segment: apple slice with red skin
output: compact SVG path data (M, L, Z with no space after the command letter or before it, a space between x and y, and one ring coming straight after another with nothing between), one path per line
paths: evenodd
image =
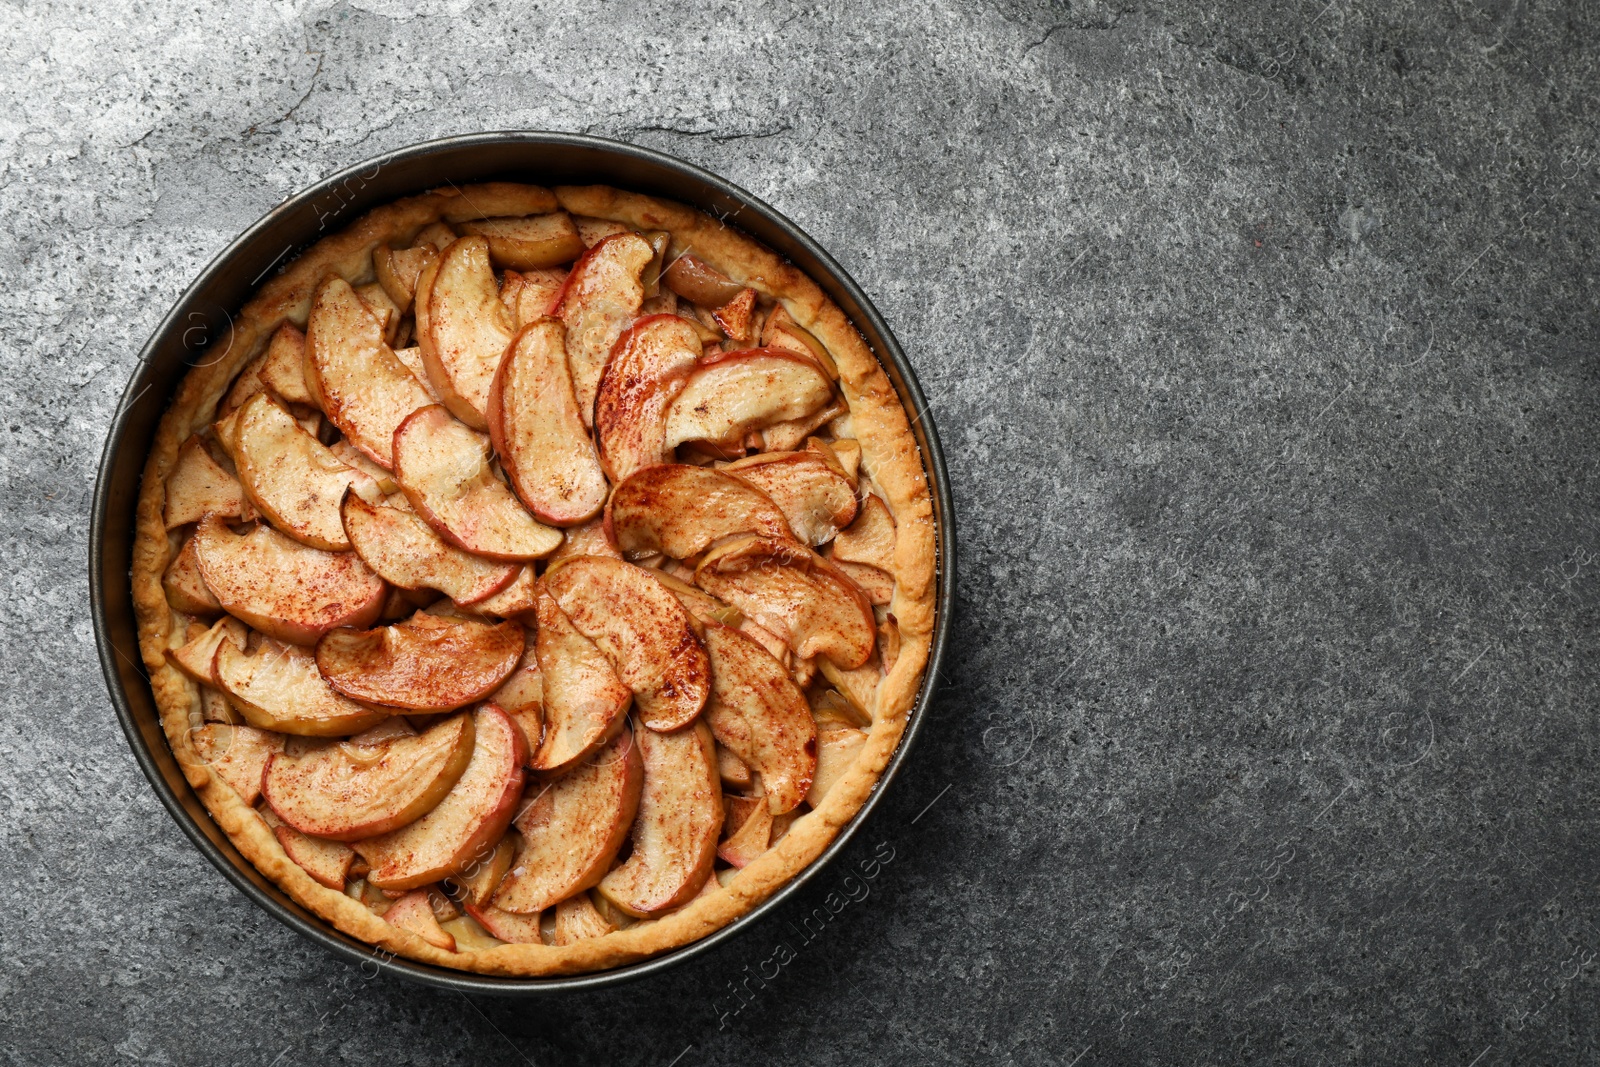
M536 770L555 771L587 756L616 735L632 700L632 692L619 678L611 662L592 640L579 632L541 582L537 596L536 659L540 673L544 720L541 745L529 764Z
M636 737L644 763L644 782L632 833L633 851L625 862L602 878L595 889L621 910L636 917L648 917L681 905L697 894L711 873L724 814L713 739L704 721L668 734L642 729Z
M709 550L696 568L695 584L740 610L784 641L798 657L824 656L847 670L863 665L875 649L876 625L870 602L859 587L825 559L800 544L752 536L727 541Z
M451 952L456 952L456 939L441 927L428 891L420 888L406 893L396 900L383 914L382 919L391 925L415 934L434 947Z
M429 245L396 250L384 244L376 247L373 254L374 272L377 280L402 314L409 310L414 299L419 277L425 267L438 259L438 250Z
M720 307L739 297L745 288L693 255L685 253L673 259L662 272L662 284L684 299L707 308Z
M473 713L475 728L473 753L463 774L447 795L427 814L398 830L353 843L354 849L372 866L366 880L382 889L411 889L458 874L480 856L488 855L511 821L524 784L522 740L519 732L500 708L488 703Z
M786 517L788 527L802 543L814 546L825 544L856 517L858 506L854 489L841 471L831 466L821 454L807 451L760 454L730 463L723 471L759 488L776 503Z
M272 394L261 392L250 398L240 409L230 450L242 485L253 504L274 527L306 545L331 551L347 551L351 546L339 517L340 502L348 489L373 501L381 495L375 480L340 461L328 448L306 431Z
M741 350L710 355L700 361L672 403L665 423L665 447L671 449L689 441L732 443L766 427L802 418L826 406L833 397L832 382L813 360L784 349L770 348Z
M233 706L252 727L307 737L348 736L378 725L389 714L359 705L332 690L318 671L311 650L266 639L255 650L246 652L228 640L219 641L212 666L213 683L229 697Z
M346 280L331 275L318 286L314 296L307 329L305 379L307 387L328 419L354 444L385 469L393 469L392 443L396 428L412 412L432 402L426 390L385 341L381 327Z
M461 778L474 751L474 723L472 715L463 713L440 720L420 734L396 733L385 739L363 743L360 737L293 755L275 754L261 778L262 791L274 812L287 824L304 833L336 841L354 841L395 830L412 823L435 808Z
M606 873L626 838L637 811L644 773L642 758L631 732L624 729L610 744L560 778L548 784L519 812L515 823L524 843L492 902L498 909L523 914L536 913L595 885Z
M815 772L817 747L816 728L807 699L785 668L755 641L734 629L714 622L705 624L705 642L712 665L712 690L706 706L706 720L717 740L760 776L771 814L778 815L794 809L804 798Z
M223 522L207 517L194 533L201 576L226 611L263 633L294 644L312 645L323 633L340 626L365 627L380 617L388 587L354 553L325 551L302 544L267 526L256 526L243 536L233 533Z
M806 798L813 809L821 806L829 792L852 766L869 737L868 732L852 727L832 724L819 729L817 770Z
M212 669L217 648L222 641L227 640L241 650L245 649L250 629L237 619L225 615L179 647L165 651L167 660L192 679L204 685L215 684Z
M569 272L563 269L520 271L509 270L505 271L501 289L501 299L511 313L514 322L519 329L541 319L549 317L551 305L564 286Z
M542 319L521 329L512 341L491 385L486 411L491 439L510 483L537 519L555 526L573 526L594 517L605 503L609 489L591 438L580 415L569 372L562 325L554 319Z
M417 335L429 380L450 412L474 429L487 429L485 412L494 375L513 337L512 317L500 299L499 290L489 258L489 241L483 236L466 236L455 241L442 252L428 295L426 329Z
M717 540L735 534L750 533L783 539L792 539L791 529L779 504L754 484L712 468L670 463L640 468L617 486L607 504L605 519L611 537L626 556L635 558L656 552L681 560L699 554Z
M414 509L446 540L465 551L497 560L522 561L548 556L563 542L560 531L539 523L495 475L489 463L490 439L455 420L443 406L429 405L414 412L395 430L393 450L396 478Z
M307 835L286 824L269 807L259 810L289 859L304 870L314 880L326 887L343 891L356 856L347 844Z
M752 335L752 321L755 310L757 293L751 288L746 288L728 302L712 311L713 319L725 334L734 341L741 343L750 342Z
M672 453L666 437L670 413L698 363L703 348L697 334L684 320L674 315L658 315L639 320L619 337L604 368L594 399L594 427L601 466L613 483L620 482L640 468L670 461Z
M521 732L530 760L540 747L543 735L543 678L537 662L535 639L531 630L526 637L524 651L515 671L489 699L504 710Z
M208 723L191 730L191 740L200 759L237 792L247 805L253 806L259 798L264 769L274 754L283 751L285 736L274 731L260 730L249 726Z
M243 489L237 478L214 459L198 436L191 436L182 445L167 479L164 506L164 524L168 530L214 515L220 518L241 518L248 507Z
M581 893L559 903L555 910L552 944L559 946L565 946L584 940L600 937L614 931L615 927L600 914L587 893Z
M327 633L316 646L317 667L334 690L361 703L412 712L448 712L491 695L514 671L524 648L523 627L517 622L492 623L419 612L404 622L368 630L339 629Z
M709 691L709 662L687 610L648 570L624 562L600 557L577 557L549 570L541 581L577 631L594 641L615 667L619 678L632 692L643 722L652 729L669 730L683 726L700 713Z
M602 372L617 340L637 314L644 297L642 274L655 256L655 249L639 233L618 233L597 242L575 263L560 292L553 299L549 314L560 319L566 331L566 345L575 397L586 426L592 424L595 396Z
M466 904L466 911L491 935L501 941L513 944L542 944L541 929L541 916L537 913L527 915L508 912L492 905L479 905Z
M515 218L511 217L491 218L461 223L458 228L465 233L481 235L487 239L490 257L497 266L517 271L547 269L571 263L585 252L586 247L572 218L562 211L549 214Z
M475 613L497 616L505 619L522 618L534 612L536 605L537 575L533 564L527 564L520 569L515 579L502 590L487 598L469 605Z
M464 551L442 540L427 523L414 513L370 503L353 493L347 493L341 511L342 523L357 555L377 574L392 585L404 590L437 589L461 606L474 605L489 599L515 582L524 569L517 564L490 561Z
M199 616L214 616L222 612L222 606L206 585L200 572L194 539L190 538L169 564L162 576L163 591L170 607L185 614Z

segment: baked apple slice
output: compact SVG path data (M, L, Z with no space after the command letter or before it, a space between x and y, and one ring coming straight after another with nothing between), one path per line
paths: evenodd
M263 356L257 373L262 384L284 401L295 404L314 405L315 401L307 386L304 373L306 336L293 322L285 322L275 331Z
M248 506L243 489L237 478L214 459L198 436L191 436L182 445L167 479L164 509L164 524L168 530L203 519L207 515L237 519L243 517Z
M555 319L541 319L519 330L499 366L490 390L486 411L492 443L511 484L537 519L558 526L574 526L595 516L606 501L608 486L593 443L579 413L569 373L563 327Z
M508 270L504 272L500 295L511 314L515 325L520 328L549 316L552 304L564 286L569 272L563 269L522 271Z
M308 836L285 823L268 807L258 810L288 857L316 881L329 888L343 891L350 871L355 860L355 853L344 843Z
M671 447L665 443L670 409L686 385L702 351L700 340L686 321L674 315L658 315L639 320L618 339L605 366L594 397L594 428L601 465L612 482L620 482L642 467L668 462L672 457Z
M555 298L548 313L560 319L566 332L566 345L577 404L586 425L591 425L597 388L608 357L621 334L634 319L644 298L642 275L656 253L645 237L629 232L605 237L586 251L573 267L560 293Z
M295 644L312 645L324 633L339 626L366 627L378 618L386 597L386 584L353 553L326 551L306 546L267 526L257 525L244 535L234 534L225 523L210 517L198 526L194 538L202 578L227 612L265 634Z
M757 294L753 288L745 288L736 296L725 304L712 310L712 316L717 325L731 340L741 343L749 342L752 338L752 322L755 311Z
M269 806L285 823L306 834L337 841L355 841L405 827L435 808L463 775L474 750L474 719L464 712L438 721L420 734L397 734L367 743L360 737L293 755L274 754L259 781Z
M530 757L537 753L542 743L544 723L543 677L538 666L534 634L530 630L525 639L524 651L516 669L488 700L502 708L522 733L525 747Z
M524 842L508 875L492 901L498 909L523 914L536 913L595 885L606 874L628 833L637 810L643 781L643 762L631 732L625 729L609 745L559 779L547 785L516 817L515 824Z
M386 582L405 590L435 589L462 606L480 604L514 583L523 570L518 564L494 562L464 551L443 541L426 522L414 513L366 502L354 493L347 493L341 511L343 525L357 555Z
M447 880L452 892L464 907L485 907L510 869L518 848L518 836L507 832L495 845L493 849L476 857L459 873Z
M572 218L563 211L549 214L517 218L506 217L464 222L457 227L464 233L480 235L487 239L490 258L497 266L518 271L548 269L571 263L585 253L586 247Z
M241 725L207 723L191 731L191 740L201 761L207 764L252 807L260 797L264 769L274 754L282 752L285 742L283 734Z
M763 799L748 800L733 796L727 799L725 830L728 823L733 823L734 828L717 848L718 857L736 868L743 868L753 861L770 847L774 816ZM743 811L736 812L735 806L744 807Z
M665 446L669 450L688 441L737 442L750 433L781 422L799 419L827 406L833 396L831 381L813 360L784 349L766 348L714 354L701 360L671 405L665 424Z
M497 616L504 619L521 618L532 613L536 606L537 575L533 564L527 564L520 569L516 578L502 590L489 597L469 605L475 613Z
M867 732L850 726L832 725L819 728L817 769L806 798L813 809L819 807L836 784L853 766L860 751L864 748L869 736Z
M163 573L162 583L168 604L176 611L195 616L214 616L222 612L222 606L205 584L200 572L194 539L190 537Z
M254 651L246 652L227 640L219 641L212 667L213 680L252 727L307 737L349 736L381 723L388 713L361 706L332 690L318 671L314 657L308 649L266 639Z
M480 856L488 856L511 822L524 782L521 735L502 711L493 705L483 705L473 714L475 729L473 753L458 782L430 812L398 830L353 843L353 847L371 867L367 881L382 889L411 889L458 874Z
M542 944L542 917L537 913L525 915L505 911L491 904L478 906L468 904L465 909L489 934L501 941L512 944Z
M243 404L234 431L232 452L241 482L253 505L280 531L311 547L343 552L351 547L339 516L340 502L350 488L365 499L376 500L381 494L375 481L339 460L328 448L306 431L274 397L263 391Z
M457 239L442 253L429 291L425 331L419 331L418 340L429 380L449 411L474 429L486 429L485 411L495 373L514 335L512 317L502 302L489 257L488 239L477 235Z
M563 542L560 531L537 522L495 475L489 461L490 439L455 420L443 406L429 405L411 414L395 432L393 450L397 482L416 511L447 541L468 552L498 560L523 561L547 556Z
M437 260L438 251L430 245L421 245L396 251L384 243L376 247L373 254L374 273L379 283L402 314L411 308L420 275L424 268Z
M841 470L833 468L820 453L808 451L758 454L729 464L724 471L757 487L776 503L786 517L789 529L804 543L814 546L826 543L855 518L858 506L854 488Z
M627 860L600 880L595 889L620 910L637 918L655 915L687 902L700 890L711 873L724 814L713 738L703 721L689 728L666 734L643 728L636 737L644 765L644 781L632 833L632 851Z
M530 764L534 769L549 771L565 767L595 751L620 729L633 692L620 680L611 662L592 640L580 633L542 584L537 597L536 661L541 675L541 692L544 720L541 743Z
M577 557L549 570L542 579L550 595L578 632L594 641L615 666L619 678L632 692L643 722L652 729L669 730L684 726L702 711L709 688L709 662L686 609L650 572L625 562L599 557Z
M167 660L189 677L203 685L214 685L212 667L218 646L226 639L242 651L246 646L249 634L248 628L238 620L225 615L213 625L194 636L181 646L164 652Z
M879 497L869 492L862 501L856 519L840 531L833 542L832 557L836 562L850 562L873 567L888 573L893 573L896 536L895 522L887 507Z
M307 329L305 379L307 387L328 419L354 444L385 469L393 469L392 447L395 430L410 413L433 402L425 389L385 341L380 325L346 280L331 275L318 286L314 296Z
M616 929L598 911L587 893L582 893L557 904L555 911L552 941L555 946L565 946L584 940L603 936Z
M462 707L492 694L512 674L523 652L523 628L518 622L491 623L419 612L404 622L368 630L337 629L326 634L316 646L316 663L332 689L359 702L411 712L443 712Z
M567 558L584 555L603 556L618 559L623 558L612 538L609 529L602 518L597 517L582 525L565 528L563 543L547 562L547 567Z
M892 602L895 583L892 575L874 566L834 559L833 563L836 568L858 586L866 596L869 603L875 606L887 606Z
M725 305L739 297L744 287L690 253L674 258L662 273L662 283L669 289L690 302L708 308L717 308Z
M713 542L733 534L750 533L781 539L793 537L783 511L773 499L751 483L713 468L668 463L641 468L616 487L606 507L606 522L613 540L626 556L636 558L657 552L682 560L705 551Z
M400 896L383 914L384 922L415 934L431 945L445 951L454 952L458 949L455 937L443 929L435 912L430 893L425 889L414 889Z
M807 699L783 667L756 642L733 628L715 623L705 625L705 642L712 666L712 690L706 706L706 720L716 740L760 776L770 813L777 816L794 809L804 798L814 776L817 757L816 728Z
M862 666L870 657L875 647L876 627L872 608L863 592L828 561L801 545L775 539L750 536L730 540L708 551L695 571L695 584L749 615L754 621L780 638L800 658L822 655L846 669Z

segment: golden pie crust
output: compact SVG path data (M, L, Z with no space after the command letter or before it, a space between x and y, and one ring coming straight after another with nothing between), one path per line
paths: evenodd
M260 289L184 379L159 425L142 480L131 576L142 652L166 736L191 785L237 849L298 903L354 938L415 961L486 974L526 977L592 972L640 961L702 938L750 911L813 861L861 807L900 741L924 674L935 620L936 529L925 470L901 400L868 346L837 305L805 274L755 240L702 212L677 203L603 186L545 188L511 183L489 183L434 191L380 206L309 248ZM781 840L722 887L711 881L711 890L666 916L566 946L507 944L485 949L447 952L388 922L345 893L319 884L288 857L261 816L199 758L189 731L201 721L199 688L166 661L165 651L183 641L161 581L174 550L163 522L166 478L185 439L211 423L232 381L286 319L305 328L315 285L330 271L357 285L374 281L373 250L380 242L403 248L429 223L559 211L624 223L633 228L670 230L695 256L779 304L826 345L835 360L865 469L885 494L896 522L894 614L901 634L900 654L880 685L871 733L853 765L826 794L821 807L799 818Z

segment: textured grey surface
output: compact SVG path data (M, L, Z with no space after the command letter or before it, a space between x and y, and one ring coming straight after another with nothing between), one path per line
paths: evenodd
M1597 663L1596 131L1593 118L1600 12L1592 5L1493 0L1038 6L891 2L855 10L715 3L637 6L374 1L324 7L291 0L210 14L163 4L0 5L1 359L0 545L7 565L0 728L0 1062L11 1064L1100 1063L1593 1063L1600 1058ZM103 434L140 345L195 270L292 189L374 153L440 135L495 128L557 128L631 139L710 167L772 202L829 247L876 300L917 365L948 452L960 521L960 611L946 690L903 777L843 862L894 856L808 944L792 932L843 877L828 875L764 927L671 974L601 995L525 1003L465 998L363 977L263 917L192 851L141 778L103 695L85 603L86 513ZM737 1014L729 983L760 972L784 942L795 955Z

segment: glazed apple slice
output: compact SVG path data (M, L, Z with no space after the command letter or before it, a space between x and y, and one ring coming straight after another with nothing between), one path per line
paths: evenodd
M331 275L318 286L314 296L307 329L305 379L307 387L328 419L354 444L385 469L393 469L392 447L395 430L410 413L432 402L426 390L385 341L381 328L347 281Z
M606 507L606 521L612 537L625 555L634 559L657 551L678 560L697 555L721 538L739 533L753 533L780 539L793 537L783 511L765 492L746 481L715 469L684 464L660 464L639 469L617 486Z
M709 689L709 662L686 609L650 572L625 562L598 557L577 557L549 570L542 579L547 589L577 631L594 641L615 666L619 678L632 692L643 722L652 729L669 730L683 726L701 712Z
M428 891L424 889L414 889L398 898L383 914L384 922L415 934L431 945L444 951L455 952L457 948L456 939L440 925Z
M275 754L260 778L262 791L272 809L285 823L302 832L335 841L355 841L405 827L435 808L463 775L474 750L474 719L464 712L443 719L419 734L396 733L385 739L369 741L360 737L293 755Z
M642 274L654 257L656 251L644 237L632 232L614 234L596 243L576 262L562 289L552 303L549 313L560 319L566 332L566 345L577 404L586 425L592 425L595 397L602 372L617 340L637 314L644 297Z
M498 286L489 260L488 239L470 235L456 240L443 251L427 295L426 329L417 336L428 378L450 412L474 429L486 429L485 412L494 375L513 337L512 317L500 299Z
M862 666L871 656L876 642L875 620L866 595L834 566L802 545L773 539L750 536L730 540L708 551L695 571L695 584L749 615L754 621L780 638L800 658L822 655L846 669Z
M339 509L346 490L352 489L363 498L374 500L381 494L375 481L339 460L328 448L306 431L274 397L263 391L244 403L235 425L231 451L242 484L252 503L275 528L306 545L332 551L348 551L350 542L341 523Z
M582 893L557 904L555 911L552 941L555 946L566 946L580 941L604 936L616 929L598 911L587 893Z
M536 660L542 677L541 690L544 719L542 741L529 766L546 771L564 768L592 753L617 733L632 699L632 692L619 678L611 662L590 639L578 631L542 584L537 597Z
M220 518L241 518L248 507L243 489L236 477L214 460L198 436L191 436L182 445L167 479L164 507L164 524L168 530L214 515Z
M545 786L518 815L515 822L523 843L511 870L492 901L497 908L520 914L536 913L595 885L607 872L627 835L637 810L643 779L643 762L631 732L625 729L609 745L559 779Z
M207 518L193 534L203 580L227 612L267 635L296 644L313 644L324 633L339 626L366 627L378 618L386 598L386 584L351 552L332 553L304 545L267 526L257 526L241 537L217 519Z
M712 690L706 706L706 720L717 740L759 775L771 813L778 816L795 808L805 797L816 768L816 729L806 697L785 668L752 639L727 626L709 622L705 627L705 641L712 667Z
M431 405L412 413L395 432L393 451L397 481L413 507L445 540L465 551L497 560L522 561L548 556L563 542L560 531L539 523L526 511L509 488L495 476L489 461L490 440L454 419L443 406Z
M675 596L695 620L703 626L713 622L737 628L744 622L742 612L672 574L656 571L655 578ZM781 641L778 646L782 651Z
M625 862L602 878L595 888L621 911L640 918L654 915L687 902L702 888L712 869L724 813L713 740L708 727L702 721L688 729L662 734L645 728L636 737L644 763L644 781L632 834L633 850Z
M168 604L176 611L198 616L213 616L222 613L222 606L205 584L199 570L198 558L194 541L190 537L163 573L162 583Z
M669 450L687 441L738 442L750 433L781 422L799 419L827 406L833 396L831 381L813 360L781 348L743 350L712 355L701 360L671 405L665 425L665 445Z
M663 272L662 281L665 286L688 301L706 308L720 307L739 297L744 287L691 254L684 254L673 259Z
M348 736L376 726L388 713L364 707L333 691L317 670L315 659L308 649L267 639L254 652L246 652L225 639L218 644L212 667L213 680L252 727L307 737Z
M563 211L549 214L517 218L505 217L463 222L458 226L464 233L480 235L487 239L490 257L497 266L519 271L551 268L571 263L585 252L586 247L571 217Z
M856 518L848 527L841 529L833 544L832 557L836 562L846 561L870 566L889 573L893 573L896 536L895 522L887 507L878 496L868 493L863 500Z
M834 468L820 453L808 451L760 454L730 463L724 471L759 488L776 503L786 517L788 527L804 543L814 546L825 544L856 517L858 505L854 489L841 470Z
M405 590L433 589L443 593L459 605L476 605L497 594L514 582L524 569L515 563L497 563L464 551L445 542L415 513L369 503L353 493L347 493L341 511L343 525L357 555L386 582Z
M752 338L752 322L755 310L757 294L753 288L746 288L726 303L712 311L712 316L717 325L731 340L741 343L749 342Z
M511 821L524 784L522 737L500 708L486 704L473 713L475 728L473 753L463 774L446 796L430 812L401 829L353 843L353 847L371 867L366 880L382 889L411 889L458 874L480 856L488 855Z
M249 805L254 806L260 795L264 769L272 757L283 750L285 740L282 734L241 725L207 723L191 731L191 740L201 761L207 764Z
M853 727L834 725L819 729L817 769L806 798L812 808L820 807L828 794L842 777L852 768L860 751L864 748L869 736L867 732Z
M165 652L167 660L192 679L204 685L213 685L212 667L218 646L226 639L241 650L245 648L249 634L248 628L241 621L225 615L214 624L191 638L182 646Z
M514 670L523 652L523 628L518 622L491 623L419 612L403 622L370 630L337 629L326 634L316 646L316 663L332 689L358 702L412 712L440 712L453 710L482 699L499 688Z
M600 378L594 398L594 428L600 462L606 474L615 484L643 467L670 461L672 453L666 442L668 412L686 385L702 351L699 338L685 320L673 315L659 315L641 319L619 337Z
M487 416L493 446L512 486L537 519L558 526L578 525L597 514L606 501L608 488L594 445L580 415L571 382L562 325L553 319L542 319L523 328L516 335L497 371L489 394Z

